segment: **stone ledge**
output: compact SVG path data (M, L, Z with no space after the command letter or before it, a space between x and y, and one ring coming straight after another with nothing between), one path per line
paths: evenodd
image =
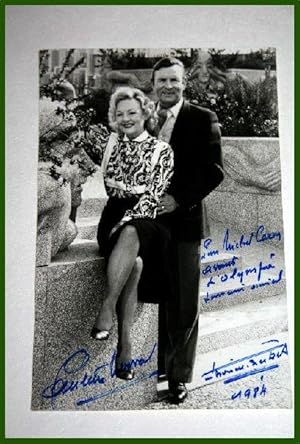
M104 260L99 255L96 242L76 242L70 246L68 250L58 254L48 267L37 267L36 272L34 349L33 368L32 410L88 410L133 409L140 408L156 399L157 341L158 305L138 303L132 330L133 344L133 357L137 359L149 357L152 350L151 358L146 364L137 366L135 380L128 382L110 376L109 365L105 367L102 374L106 383L90 384L84 388L79 383L79 388L71 390L52 399L42 398L43 390L57 378L82 381L86 372L89 376L98 375L97 367L111 362L117 341L117 322L115 321L109 340L101 342L90 339L90 331L105 293ZM68 357L82 349L74 357L89 356L88 362L71 375L59 370ZM95 401L77 405L78 400L100 395Z
M238 283L238 279L230 280L226 283L220 284L219 277L225 273L231 273L236 266L240 271L245 266L251 268L257 266L257 259L259 258L264 262L268 263L270 251L275 255L276 251L276 269L284 268L284 262L279 250L272 249L267 245L260 245L249 249L242 250L234 253L237 257L233 265L231 261L233 253L226 253L221 251L217 256L210 257L207 255L201 262L201 275L199 296L201 300L202 311L220 310L225 307L275 295L285 291L285 280L284 273L280 282L275 285L267 285L263 287L252 290L250 288L256 278L256 273L252 278L252 274L246 278L244 287L240 293L236 292L231 295L216 296L219 292L231 290L239 287ZM79 266L87 270L84 278L87 285L90 285L90 281L96 278L98 280L103 281L103 289L105 285L104 258L100 256L97 242L94 240L86 240L78 239L66 250L58 254L47 268L52 271L52 275L57 279L67 279L68 272L72 269L77 270ZM278 277L274 274L264 273L263 278L263 282ZM207 293L216 295L209 302L205 303L204 299ZM213 278L216 283L207 287L209 277ZM218 270L213 268L217 266L222 269ZM211 267L208 273L207 267ZM227 264L226 268L221 268ZM80 281L78 285L83 285Z
M76 239L67 249L59 253L54 257L48 267L55 267L59 264L65 264L96 260L100 261L104 261L104 257L100 256L98 245L96 240Z
M48 265L52 267L58 264L66 263L66 264L93 260L100 261L104 261L104 258L100 255L97 241L88 239L82 239L80 238L75 240L67 250L56 255L52 262ZM213 267L217 264L221 267L224 266L221 270L227 271L233 267L229 264L234 255L233 254L225 253L222 252L215 257L213 256L207 256L201 260L201 265L200 269L201 273L201 277L204 277L207 266L212 268L210 275L213 276L220 272ZM242 255L235 255L238 258L234 261L236 266L242 267ZM228 266L224 265L228 264Z

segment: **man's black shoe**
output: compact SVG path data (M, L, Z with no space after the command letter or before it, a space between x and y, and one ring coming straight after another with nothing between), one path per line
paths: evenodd
M179 404L184 402L188 395L188 391L184 383L178 382L169 382L169 401L174 404Z

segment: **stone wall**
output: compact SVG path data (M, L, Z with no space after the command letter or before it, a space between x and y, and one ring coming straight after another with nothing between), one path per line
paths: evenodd
M260 225L264 225L266 232L280 231L283 235L283 227L281 189L280 152L278 138L222 138L225 178L218 188L211 193L205 200L208 211L208 216L212 225L220 223L240 233L249 232L256 229Z
M67 251L59 253L49 266L36 267L35 298L35 319L33 365L32 410L85 410L138 409L156 400L157 358L157 305L139 303L135 315L134 323L132 328L134 368L135 376L133 380L128 382L117 378L114 374L114 354L117 342L117 320L115 320L110 338L106 341L96 341L90 338L90 332L102 300L105 295L105 283L104 260L99 255L96 243L92 241L84 241L71 245Z

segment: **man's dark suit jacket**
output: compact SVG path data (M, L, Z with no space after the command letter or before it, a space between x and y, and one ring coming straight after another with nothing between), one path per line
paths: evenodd
M176 239L184 241L196 241L208 236L205 210L202 201L210 192L216 188L223 179L221 147L221 135L216 114L205 108L199 107L184 101L176 120L170 141L171 146L174 152L174 173L168 191L180 206L172 213L167 214L166 221L172 228Z

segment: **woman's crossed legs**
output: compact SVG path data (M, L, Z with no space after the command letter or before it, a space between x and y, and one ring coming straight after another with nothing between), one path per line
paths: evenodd
M134 314L137 302L137 287L142 272L143 264L142 260L138 255L140 244L138 234L136 228L131 225L126 225L122 230L108 260L107 273L107 288L108 292L95 323L95 327L101 331L109 331L112 326L114 313L117 312L119 337L116 366L120 368L122 365L131 360L131 345L130 332L134 317Z

